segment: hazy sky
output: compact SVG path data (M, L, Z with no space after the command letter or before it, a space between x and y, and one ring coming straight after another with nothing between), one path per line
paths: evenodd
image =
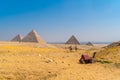
M35 29L41 36L45 41L50 42L65 42L71 35L75 35L80 41L119 41L120 39L120 0L0 0L0 40L9 40L11 39L18 34L25 35L33 29Z

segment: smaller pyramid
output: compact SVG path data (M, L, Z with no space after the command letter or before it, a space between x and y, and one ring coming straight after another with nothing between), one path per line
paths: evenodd
M14 37L11 41L20 42L22 41L22 38L20 34L18 34L18 35Z
M91 46L95 46L90 42L89 42L85 45Z
M75 37L73 34L65 44L80 44L76 37Z
M25 36L22 40L22 42L34 42L43 44L46 43L35 30L33 30L26 35L28 36Z

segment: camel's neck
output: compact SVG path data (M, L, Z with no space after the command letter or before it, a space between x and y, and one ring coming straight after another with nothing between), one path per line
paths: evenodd
M94 51L92 59L93 58L95 58L96 52L95 53Z

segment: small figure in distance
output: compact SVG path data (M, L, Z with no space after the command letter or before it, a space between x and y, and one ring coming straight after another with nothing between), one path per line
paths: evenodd
M72 51L72 46L70 46L68 47L70 52Z
M79 50L78 49L76 45L74 48L75 48L75 51Z

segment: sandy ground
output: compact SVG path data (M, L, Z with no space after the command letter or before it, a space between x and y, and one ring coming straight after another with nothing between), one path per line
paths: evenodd
M23 44L7 42L0 42L0 80L120 80L120 67L116 67L113 63L107 64L103 64L98 62L91 64L80 64L79 61L81 54L87 54L92 55L93 52L98 50L98 51L102 49L101 47L106 46L104 45L96 45L93 47L84 45L78 46L80 50L71 52L66 48L70 45L63 45L57 44L53 45L56 47L49 48L51 47L39 48L39 46L35 44L36 45L32 46L34 44L29 44L29 45L24 43L24 46Z

